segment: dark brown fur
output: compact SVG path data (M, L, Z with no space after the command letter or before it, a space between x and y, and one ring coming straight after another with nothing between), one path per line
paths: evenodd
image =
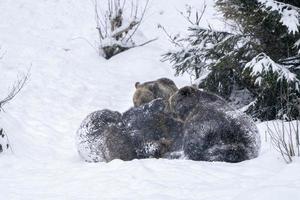
M161 98L165 100L168 100L178 89L174 82L171 80L166 78L162 78L157 80L143 83L142 84L138 82L135 84L136 90L133 96L133 102L135 107L148 103L153 100L159 98Z

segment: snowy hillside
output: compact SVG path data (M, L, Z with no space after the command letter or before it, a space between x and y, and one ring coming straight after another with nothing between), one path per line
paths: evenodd
M160 55L171 47L164 33L157 28L160 23L169 31L185 33L187 23L177 11L184 9L186 3L201 7L204 1L194 0L152 0L140 30L137 34L140 39L150 39L158 37L159 39L149 45L132 49L116 56L108 61L98 56L96 49L97 35L93 1L70 0L0 0L0 55L5 54L0 61L0 100L8 93L10 87L20 74L30 72L30 80L18 96L4 108L6 112L0 112L0 127L5 129L12 147L11 151L0 155L0 199L26 199L30 200L49 199L160 199L198 199L300 199L300 159L287 166L268 141L263 143L261 155L256 159L235 164L221 163L198 162L183 160L136 160L129 162L115 160L109 163L92 164L83 162L79 157L75 145L75 133L84 117L92 111L107 108L123 112L132 106L132 97L135 82L150 80L162 77L168 77L174 80L178 86L190 85L191 81L188 77L173 77L174 73L169 64L160 62ZM218 29L225 28L215 9L213 0L207 0L208 8L203 20L204 26L210 25ZM263 141L265 137L264 124L259 124Z

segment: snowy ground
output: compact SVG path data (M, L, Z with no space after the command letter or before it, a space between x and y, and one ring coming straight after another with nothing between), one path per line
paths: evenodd
M88 40L93 45L97 39L92 1L73 0L0 0L0 54L5 53L4 58L0 62L0 99L5 96L18 73L25 73L30 69L31 77L27 85L15 100L5 107L5 111L0 114L0 126L6 129L13 151L0 155L0 199L26 199L30 200L49 199L160 199L164 200L171 199L217 199L221 200L230 199L300 199L300 160L296 159L294 163L286 165L276 152L272 150L269 141L264 141L264 124L259 124L263 139L263 148L260 156L256 159L236 164L200 162L181 160L136 160L129 162L117 160L110 163L91 164L82 161L77 154L74 138L75 133L84 117L90 112L105 108L121 111L128 109L132 104L131 100L135 82L150 80L161 77L171 77L180 86L190 84L189 77L173 77L173 72L168 63L160 63L160 55L171 47L163 33L156 26L162 24L171 32L184 31L187 24L178 13L187 2L201 8L203 1L196 0L152 0L144 23L141 28L142 32L138 33L139 38L148 39L159 37L157 41L146 46L130 50L107 61L97 55L97 51L84 40ZM217 28L223 28L218 16L213 6L213 1L207 0L208 8L202 24L209 24Z

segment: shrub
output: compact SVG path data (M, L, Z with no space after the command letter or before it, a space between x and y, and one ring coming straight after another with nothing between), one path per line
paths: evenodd
M138 1L133 2L132 0L130 6L126 0L107 0L107 9L104 14L100 14L101 12L99 8L96 0L95 8L97 27L100 45L99 46L99 51L100 55L107 59L109 59L115 55L132 48L139 46L144 45L152 41L152 40L146 42L142 44L136 44L134 40L134 36L139 28L142 22L147 9L149 0L146 3L141 10Z
M7 96L4 99L0 100L0 113L3 109L4 104L5 105L15 98L16 95L20 92L27 82L29 78L29 73L28 73L18 80L15 83L11 89L11 90ZM0 153L11 147L10 146L8 136L3 129L3 128L0 127Z
M300 157L300 141L299 137L300 135L299 126L299 122L298 120L285 122L286 121L280 120L275 120L277 121L268 122L267 125L267 132L271 139L272 144L275 149L279 152L286 163L290 163L292 162L294 157L296 156Z

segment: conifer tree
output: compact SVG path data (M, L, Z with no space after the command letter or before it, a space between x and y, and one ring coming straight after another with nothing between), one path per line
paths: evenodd
M264 120L278 118L276 117L292 119L300 115L296 105L298 101L299 93L300 75L299 71L300 65L300 56L299 52L300 40L299 28L300 24L300 9L298 1L250 0L218 0L216 6L223 14L228 23L233 27L231 32L223 32L210 29L205 29L198 25L193 24L189 30L191 34L186 38L177 38L178 50L166 53L163 58L170 61L178 74L188 72L193 72L196 78L200 77L200 82L199 87L217 93L229 100L235 89L246 89L251 93L255 100L247 108L247 112L253 116Z

